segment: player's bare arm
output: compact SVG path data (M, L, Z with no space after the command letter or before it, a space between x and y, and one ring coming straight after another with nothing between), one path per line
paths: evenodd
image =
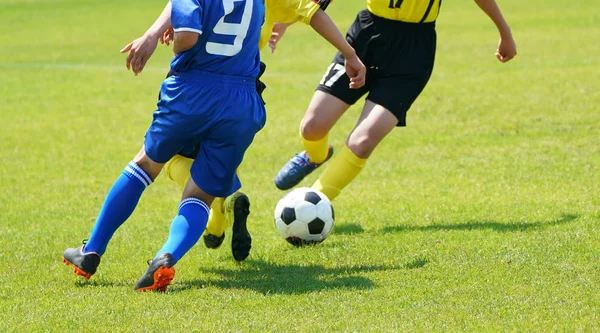
M509 26L502 14L495 0L474 0L484 13L486 13L494 23L499 31L500 37L496 53L496 57L502 62L506 62L515 57L517 53L515 41L514 40Z
M345 59L346 72L350 80L350 88L356 89L362 87L365 83L366 68L356 54L355 50L350 46L337 27L331 19L323 10L319 9L312 18L310 24L313 29L340 51Z
M268 44L270 48L272 54L275 50L277 44L289 26L296 22L292 22L294 23L275 23L272 30L271 37L269 40Z
M195 32L186 31L174 32L173 50L175 54L178 54L186 51L192 48L196 43L198 39L199 34Z
M160 15L154 23L143 36L134 40L124 47L120 52L123 53L129 52L128 56L126 59L126 66L128 70L131 69L135 75L138 75L143 69L148 60L156 49L159 40L164 43L165 34L171 27L171 0L167 4Z

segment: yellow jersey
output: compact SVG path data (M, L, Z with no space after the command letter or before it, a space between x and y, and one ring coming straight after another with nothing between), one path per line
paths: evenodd
M264 48L267 44L271 36L272 29L275 23L283 23L288 24L300 21L306 24L309 24L313 16L320 8L325 9L330 2L330 0L265 0L265 21L261 31L259 46L260 49Z
M438 16L442 0L367 0L367 7L370 12L375 15L386 19L411 23L419 23L434 22Z

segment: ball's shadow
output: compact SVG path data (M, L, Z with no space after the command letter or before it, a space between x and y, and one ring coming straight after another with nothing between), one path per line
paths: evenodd
M494 221L470 221L459 224L441 224L421 226L409 226L403 225L386 227L382 229L382 233L393 233L415 231L439 231L444 230L448 231L453 230L462 230L466 231L479 230L491 230L502 233L507 232L525 232L539 230L572 222L578 219L580 215L570 214L563 214L559 217L551 220L531 221L509 223Z
M335 234L342 235L350 235L364 233L364 229L362 227L359 223L346 223L342 224L336 225L333 231Z
M272 294L300 294L331 289L350 289L361 290L374 288L374 284L370 279L360 275L367 272L402 269L408 267L404 266L397 267L380 265L347 266L332 268L326 268L320 265L282 265L255 260L245 260L242 269L236 268L201 269L202 274L208 277L202 279L182 281L171 286L169 292L175 292L193 288L216 287L224 289L250 289L265 295Z

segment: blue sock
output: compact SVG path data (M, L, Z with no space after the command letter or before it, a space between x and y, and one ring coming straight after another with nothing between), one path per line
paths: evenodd
M167 241L159 252L157 253L155 258L164 253L170 253L174 259L174 263L177 263L197 242L204 231L207 223L209 212L209 208L207 204L196 198L188 198L183 200L179 206L179 214L173 219Z
M114 233L128 218L134 210L145 188L153 182L152 178L140 167L133 161L131 161L113 185L107 196L93 228L90 237L85 246L84 252L95 252L101 256L104 254L107 245Z

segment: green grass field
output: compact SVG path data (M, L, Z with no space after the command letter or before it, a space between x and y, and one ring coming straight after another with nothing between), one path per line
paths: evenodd
M120 48L145 31L161 10L166 1L0 0L0 268L0 332L126 332L228 332L310 331L315 332L470 331L600 331L600 63L600 4L597 0L565 1L553 0L499 1L517 40L519 54L513 62L503 65L494 58L497 30L472 1L445 1L438 24L438 56L431 82L408 114L408 127L396 130L377 149L363 173L335 200L336 230L322 245L295 249L278 236L271 213L282 194L271 181L281 165L299 148L298 125L314 89L335 52L305 25L291 27L275 54L263 54L268 67L265 77L268 123L247 154L242 170L245 191L252 199L250 228L254 241L250 258L238 265L231 256L228 236L222 249L207 250L201 242L177 265L177 275L167 294L133 292L134 284L146 269L146 262L163 244L179 200L180 189L162 176L148 189L130 220L115 234L97 274L88 282L76 276L60 262L62 251L86 239L110 185L141 146L171 54L162 46L138 78L126 71ZM327 10L344 32L365 4L365 0L338 0ZM354 106L329 135L333 144L339 148L361 111ZM319 172L301 184L309 187Z

